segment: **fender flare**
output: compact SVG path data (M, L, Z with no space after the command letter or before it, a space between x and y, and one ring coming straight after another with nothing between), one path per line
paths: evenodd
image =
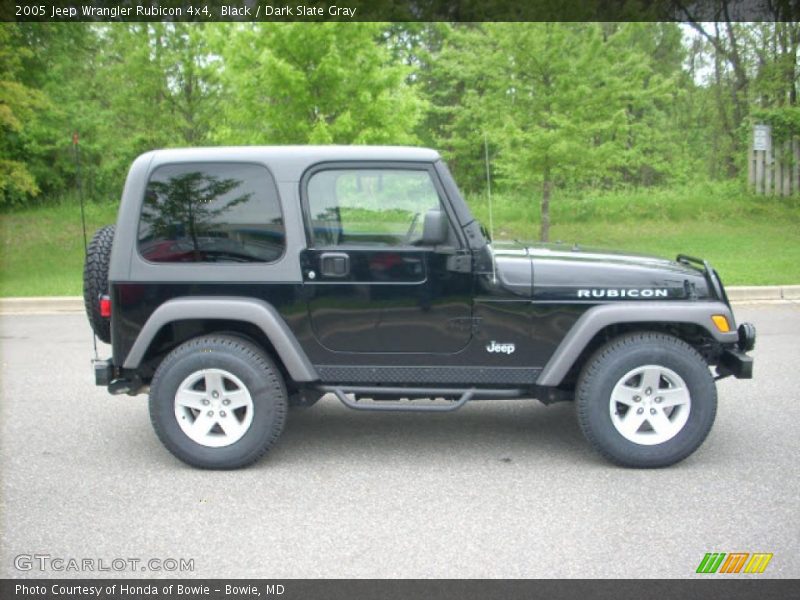
M645 304L637 302L618 302L591 307L578 319L556 349L537 379L537 386L556 386L560 384L594 336L605 327L616 324L647 323L669 323L697 325L705 330L715 339L721 343L736 343L738 339L735 322L730 307L720 302L649 302ZM723 333L714 328L711 315L725 315L730 325L731 331Z
M197 297L172 299L159 306L147 320L123 363L123 368L133 370L137 369L154 338L164 326L177 321L196 319L220 319L247 322L259 328L271 342L292 379L299 382L317 381L319 378L313 366L286 323L273 306L264 301L249 298L221 296L217 297Z

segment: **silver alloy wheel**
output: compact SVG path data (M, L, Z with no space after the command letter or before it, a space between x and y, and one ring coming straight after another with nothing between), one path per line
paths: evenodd
M251 396L245 385L234 375L222 369L204 369L191 374L179 385L174 402L175 417L183 432L196 443L209 447L222 447L230 445L242 438L249 429L252 423L254 406Z
M691 398L688 388L682 378L672 370L660 365L645 365L629 371L617 382L610 396L609 407L611 419L618 432L629 441L643 445L656 445L670 440L682 430L688 420L691 407Z

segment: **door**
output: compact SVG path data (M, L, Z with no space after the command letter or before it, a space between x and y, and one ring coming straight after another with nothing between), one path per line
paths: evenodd
M449 224L444 242L432 245L425 229L429 211L449 211L433 167L423 164L335 164L318 166L305 175L301 184L309 247L301 256L309 316L316 339L329 351L371 353L455 353L467 345L471 337L471 272L458 266L465 264L456 230Z

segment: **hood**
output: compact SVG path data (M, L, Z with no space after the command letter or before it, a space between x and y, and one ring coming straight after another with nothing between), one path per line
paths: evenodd
M536 300L575 301L655 300L700 299L709 297L708 285L702 271L686 264L654 256L559 244L532 244L499 242L492 245L497 284L516 297L526 295Z

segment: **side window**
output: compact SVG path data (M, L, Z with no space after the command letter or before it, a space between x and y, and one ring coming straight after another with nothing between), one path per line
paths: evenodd
M379 246L403 246L419 244L422 237L425 215L430 209L441 209L440 199L428 171L423 169L378 169L360 168L348 169L336 168L315 172L308 181L307 188L311 236L315 246L358 245Z
M138 231L138 249L144 259L154 262L234 263L271 262L277 260L283 253L285 246L285 231L276 186L269 172L263 167L250 164L228 163L188 163L161 166L153 172L147 186Z

